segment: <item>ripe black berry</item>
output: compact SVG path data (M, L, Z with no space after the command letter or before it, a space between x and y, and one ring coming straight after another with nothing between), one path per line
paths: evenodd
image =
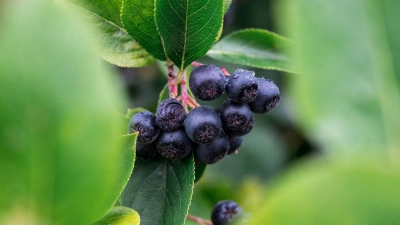
M252 113L251 112L249 121L242 127L235 129L225 129L225 132L230 136L243 136L249 133L252 129L254 125L254 114Z
M164 131L160 134L158 139L156 141L156 148L159 153L164 157L170 159L181 159L185 157L192 151L193 147L193 143L187 136L183 128L173 131Z
M213 225L226 225L233 224L238 218L242 213L242 209L241 208L236 202L228 200L224 200L226 201L221 201L217 203L214 207L212 211L211 218Z
M274 83L275 82L262 78L257 78L257 82L259 87L259 91L257 96L255 100L252 102L248 103L249 106L252 112L260 114L268 113L267 112L272 110L279 102L280 98L280 92L278 88Z
M183 125L186 115L186 113L183 107L177 100L173 98L170 98L165 100L160 103L157 109L156 116L157 114L156 121L157 125L162 129L166 131L172 131L177 129Z
M233 137L229 137L229 150L227 154L231 154L236 153L237 149L241 146L243 140L242 136L231 136Z
M195 142L201 144L206 144L210 143L216 139L220 135L222 128L222 123L218 114L213 108L206 106L201 106L195 108L189 112L187 116L184 124L186 132L189 138Z
M226 84L226 77L220 68L214 65L201 65L193 70L190 76L189 81L189 85L192 92L195 97L201 100L210 101L215 99L222 95L225 90Z
M244 126L249 121L251 113L249 106L247 104L239 103L234 102L228 99L229 100L224 101L224 102L219 109L221 120L223 124L224 129L229 130L236 130Z
M157 151L154 142L149 144L142 144L138 142L136 142L136 159L143 160L147 160L152 158L156 156L157 155Z
M160 130L156 123L156 118L154 114L150 112L144 111L146 112L140 112L134 115L131 119L128 126L129 128L129 133L133 133L138 131L139 133L137 137L137 141L143 144L145 144L153 142L158 136L160 132Z
M233 101L241 103L248 103L254 100L256 97L258 93L258 85L256 81L255 73L252 71L245 70L241 69L237 69L231 75L226 87L226 90L227 94L231 99Z
M195 158L200 161L207 164L211 164L215 163L220 160L223 159L228 152L229 148L229 141L227 136L222 132L221 133L218 138L209 144L199 144L195 149Z

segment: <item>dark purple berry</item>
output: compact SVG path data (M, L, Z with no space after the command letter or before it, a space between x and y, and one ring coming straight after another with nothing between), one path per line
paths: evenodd
M162 131L159 137L156 141L156 148L159 153L164 157L170 159L181 159L187 156L192 150L194 145L192 141L188 138L183 128L173 131Z
M242 69L237 69L231 75L226 87L226 91L231 100L236 102L243 103L248 103L254 100L256 97L258 93L258 86L256 80L255 73L252 71L250 71Z
M201 162L208 164L212 164L217 162L225 157L225 156L228 152L229 148L229 141L227 136L222 132L221 133L218 138L209 144L198 144L194 151L195 155L195 158Z
M222 123L218 114L213 108L206 106L199 106L190 111L187 116L184 124L186 132L189 138L195 142L199 144L206 144L210 143L216 139L220 134L222 130Z
M236 202L228 200L224 200L226 201L221 201L216 204L213 209L211 214L211 218L213 225L228 225L232 224L239 218L242 213L242 209L241 208Z
M233 137L229 137L229 150L227 154L232 154L237 152L237 150L241 145L243 140L242 136L231 136Z
M201 65L193 70L190 76L189 81L189 85L190 89L195 97L201 100L206 101L210 101L215 99L222 95L225 90L226 84L226 77L222 70L218 67L214 65Z
M221 119L224 129L231 130L236 130L246 125L250 118L251 112L249 107L247 104L239 103L234 102L228 99L229 100L224 101L224 102L219 109L219 111Z
M259 87L259 92L255 100L249 103L248 104L252 112L259 114L263 114L268 112L272 110L279 102L280 98L280 92L278 88L274 83L275 82L262 78L257 78L257 82Z
M160 132L160 130L156 123L156 118L154 114L150 112L144 111L146 112L140 112L134 115L131 119L128 126L129 128L129 133L133 133L138 131L139 133L137 137L137 141L143 144L145 144L153 142L158 136Z
M183 107L177 100L173 98L170 98L165 100L160 103L157 109L156 116L156 122L159 127L163 130L168 131L172 131L177 129L183 125L186 115L185 109Z
M136 142L136 159L143 160L147 160L152 158L156 156L157 155L157 151L154 142L149 144L142 144L138 142Z
M235 129L225 129L225 132L230 136L243 136L249 133L252 129L254 125L254 115L255 114L251 113L249 121L247 122L245 126Z

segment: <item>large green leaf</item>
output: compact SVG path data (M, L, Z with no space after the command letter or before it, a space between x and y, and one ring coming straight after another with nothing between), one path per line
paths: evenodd
M117 137L126 131L126 121L117 113L125 104L123 93L119 90L116 75L110 72L109 68L102 67L92 42L92 38L86 35L87 27L62 12L52 2L36 0L22 2L10 1L1 4L9 5L1 14L0 27L0 116L0 182L0 224L4 224L2 216L19 218L35 214L47 224L65 224L84 225L99 219L111 208L123 187L120 177L121 157L124 153L122 138ZM123 171L126 181L130 172Z
M87 0L54 0L61 3L62 3L71 9L76 13L82 16L90 22L93 26L91 31L95 33L95 39L101 46L100 56L107 61L122 67L140 67L148 65L154 62L154 58L132 38L122 26L120 18L120 11L122 4L122 0L99 0L95 1Z
M343 161L334 160L302 165L291 169L282 179L269 189L268 195L264 200L264 205L259 208L248 225L305 225L316 224L320 225L337 224L368 225L387 224L397 224L400 219L398 211L400 204L398 200L400 185L400 172L392 168L389 162L378 157L364 160L363 154L359 154L357 160Z
M93 225L139 225L140 223L140 217L138 213L132 209L127 207L119 206L115 206L117 207L114 207L100 220L92 224Z
M124 27L131 36L142 46L157 59L166 61L166 59L160 35L159 34L155 22L155 10L154 8L155 0L123 0L123 6L121 12L121 17Z
M172 161L160 158L148 161L137 161L135 165L135 169L126 187L121 196L121 205L130 207L137 211L141 217L141 225L180 225L184 224L190 203L193 190L194 172L194 166L193 155L182 160L178 160Z
M156 0L156 25L163 41L165 52L168 58L177 65L181 72L192 62L207 53L218 37L223 20L223 0L199 0L195 1L185 0L172 0L168 1L162 0Z
M248 66L256 67L265 69L282 70L280 71L295 72L288 57L284 53L285 49L292 44L288 39L266 30L258 29L244 29L232 33L226 36L214 45L212 49L208 51L207 56L225 62Z
M291 94L297 107L296 117L310 135L316 138L320 145L331 150L349 149L351 151L390 151L393 155L398 154L400 123L399 117L400 107L399 71L396 77L396 68L400 67L399 55L400 49L399 29L397 23L399 19L400 2L387 0L350 1L288 0L281 15L286 18L282 21L286 31L297 42L293 51L294 60L302 76L291 76Z

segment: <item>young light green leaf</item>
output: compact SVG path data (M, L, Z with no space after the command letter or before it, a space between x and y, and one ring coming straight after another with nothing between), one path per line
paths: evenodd
M264 200L264 205L259 207L252 217L248 225L275 225L279 224L292 225L331 224L355 224L360 225L393 224L400 220L398 210L400 203L397 198L400 187L400 175L399 171L390 166L390 162L379 157L364 159L365 155L362 153L357 155L356 160L340 161L339 160L318 162L303 164L289 170L275 185L268 189L268 195Z
M158 105L164 100L169 98L169 88L168 84L166 84L161 91L159 95Z
M195 1L185 0L172 0L168 1L162 0L156 0L156 24L162 39L166 55L174 64L178 66L181 72L192 62L207 53L217 39L223 20L223 0L199 0Z
M165 61L166 59L160 35L159 34L155 22L155 11L154 7L155 1L153 0L123 0L122 8L121 13L121 19L124 27L131 36L144 48L157 59Z
M400 31L396 22L399 14L392 11L400 8L400 1L338 1L332 2L312 0L287 1L282 15L286 18L282 22L288 34L292 36L296 43L292 52L296 67L305 76L291 76L291 93L297 108L297 119L310 136L314 136L321 146L334 152L346 149L365 152L378 150L383 151L388 150L393 155L399 158L398 153L400 126L399 114L400 110L400 69L400 54Z
M181 160L176 160L172 161L160 158L147 161L137 161L135 165L135 169L126 187L121 196L121 204L134 209L141 215L141 225L151 225L155 224L160 225L180 225L184 224L190 203L193 190L194 170L194 164L193 155Z
M296 72L291 64L289 58L284 53L285 48L291 45L291 41L283 37L269 31L260 29L244 29L232 33L224 37L214 45L212 49L208 51L207 56L225 62L265 69L269 69L290 72Z
M46 224L64 224L85 225L97 220L112 207L124 185L120 174L124 174L126 183L131 169L122 170L120 157L123 153L123 141L118 137L126 128L126 121L115 112L126 105L123 93L118 87L116 74L111 73L109 69L100 65L92 39L86 32L88 28L74 18L67 15L50 1L32 0L23 2L7 1L6 9L1 12L0 59L0 105L5 106L0 109L0 172L0 218L9 211L22 211L24 215L35 215Z
M139 225L140 223L140 217L138 213L132 209L127 207L120 206L116 206L116 207L111 208L109 212L102 218L98 221L90 225Z
M100 55L104 60L122 67L140 67L148 65L154 62L154 58L132 38L122 26L120 19L120 11L122 4L122 0L103 0L99 1L79 0L55 0L60 3L61 3L71 9L76 13L80 15L85 19L89 21L93 26L92 32L95 32L96 41L98 42L101 48Z

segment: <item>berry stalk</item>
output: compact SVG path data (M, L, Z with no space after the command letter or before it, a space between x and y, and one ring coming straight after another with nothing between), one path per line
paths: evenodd
M186 218L189 220L193 221L201 225L213 225L211 221L206 220L199 217L198 217L188 214Z

